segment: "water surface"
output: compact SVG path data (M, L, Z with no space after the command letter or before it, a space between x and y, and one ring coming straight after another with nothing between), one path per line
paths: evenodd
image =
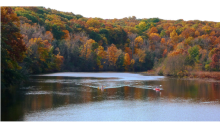
M144 76L132 73L73 73L67 72L65 73L61 73L45 74L31 77L30 82L26 84L17 92L13 94L11 93L4 98L1 112L2 120L40 121L109 121L115 121L113 120L122 121L180 121L220 121L220 82L203 82L190 80L190 81L172 78L168 78L161 76ZM154 88L161 85L161 91L155 91Z

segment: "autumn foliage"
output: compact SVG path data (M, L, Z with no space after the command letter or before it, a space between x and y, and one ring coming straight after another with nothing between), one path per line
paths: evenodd
M119 19L86 18L81 15L77 15L73 13L59 11L42 7L1 7L1 16L2 52L2 73L5 79L6 69L17 70L21 71L25 74L42 73L58 71L139 71L150 70L154 67L159 67L162 74L183 74L189 71L220 71L220 22L213 22L194 20L189 21L177 20L163 20L158 18L138 19L135 16ZM173 63L177 67L172 67L169 63ZM170 72L175 70L175 72Z
M26 46L24 42L23 43L23 38L21 34L20 33L19 27L20 27L19 19L16 14L17 13L14 13L13 9L9 7L1 7L1 85L4 89L4 87L8 87L11 85L19 82L23 76L22 76L19 71L23 68L17 63L24 61L23 60L25 57Z

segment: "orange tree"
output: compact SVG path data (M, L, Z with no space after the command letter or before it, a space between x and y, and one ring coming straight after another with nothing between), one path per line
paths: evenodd
M17 64L20 62L22 62L25 56L26 47L22 39L23 39L19 29L19 19L12 9L13 8L7 7L1 7L1 34L2 38L1 43L1 79L2 87L10 87L8 86L18 83L22 78L22 74L21 76L20 70L22 67Z

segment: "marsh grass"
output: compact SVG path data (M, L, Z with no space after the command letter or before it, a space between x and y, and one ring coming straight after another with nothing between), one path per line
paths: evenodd
M190 76L188 77L199 78L212 78L216 80L220 80L220 72L214 72L202 71L198 71L196 72L190 72Z

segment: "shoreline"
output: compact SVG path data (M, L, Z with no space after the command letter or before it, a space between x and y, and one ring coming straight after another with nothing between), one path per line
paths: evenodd
M185 76L179 79L188 80L194 80L204 82L220 82L220 80L215 78L216 77L212 77L211 78L210 73L217 73L215 72L209 72L208 71L209 75L203 75L208 72L199 71L201 72L191 72L189 76ZM156 74L156 73L151 71L150 73L148 72L140 72L138 73L144 76L161 76ZM173 76L167 76L165 77L173 78L171 77ZM177 77L173 77L174 78L179 78ZM220 72L216 72L219 73L220 75ZM164 75L163 75L162 76L166 76Z
M192 78L188 77L184 78L184 77L180 79L187 80L195 80L201 82L220 82L220 80L217 80L213 78Z

